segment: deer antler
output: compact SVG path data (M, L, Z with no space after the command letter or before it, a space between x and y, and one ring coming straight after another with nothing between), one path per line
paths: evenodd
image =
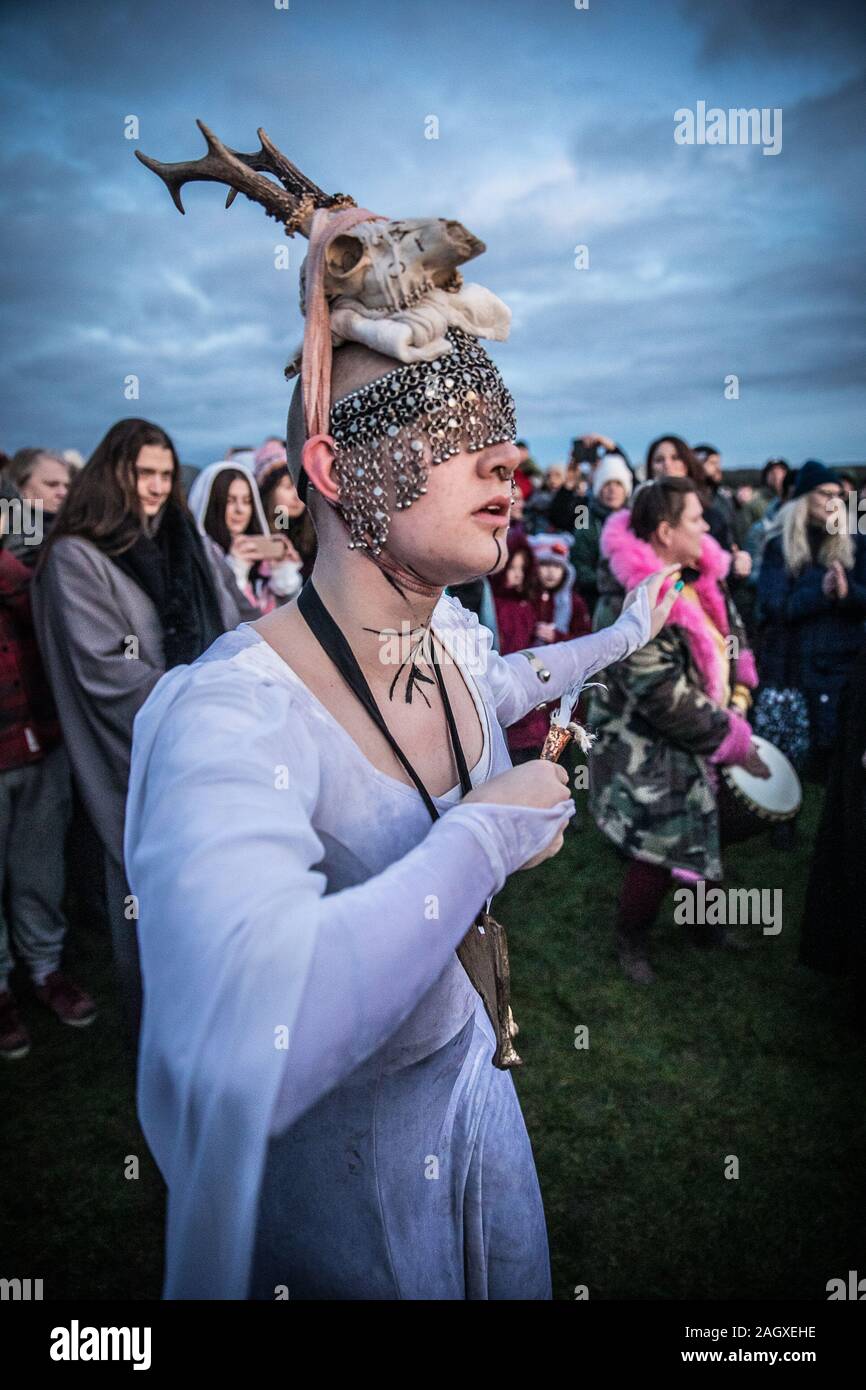
M261 144L260 150L253 154L242 154L225 146L201 120L196 120L208 146L208 153L197 160L166 164L153 159L135 149L136 157L164 181L178 210L185 213L180 194L183 184L193 181L211 181L225 184L230 188L225 207L230 206L238 192L261 205L268 215L283 223L288 237L299 231L307 237L314 211L320 207L336 208L355 205L354 200L345 194L328 195L292 164L270 140L262 128L257 131ZM262 172L274 173L282 184L282 189Z

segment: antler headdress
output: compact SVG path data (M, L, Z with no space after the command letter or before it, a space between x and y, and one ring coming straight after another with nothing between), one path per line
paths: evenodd
M348 194L326 194L281 153L260 127L260 151L244 155L225 146L201 120L197 122L209 149L199 160L164 164L135 151L137 158L163 180L182 214L181 188L192 180L227 184L229 207L239 191L283 225L289 237L298 232L309 238L310 248L301 270L301 307L306 319L303 346L285 371L287 376L301 372L307 436L331 433L338 446L342 508L354 545L378 552L388 535L387 474L393 476L396 506L405 508L425 490L427 450L434 464L459 451L463 440L472 449L515 437L513 404L493 364L474 339L506 339L512 315L503 302L481 285L464 283L458 267L487 248L458 221L443 219L388 220L358 206ZM332 347L351 340L418 370L404 377L393 371L388 396L370 386L330 409ZM412 440L404 429L420 420L425 428Z
M185 215L180 193L187 182L204 181L221 183L230 187L225 206L230 207L238 192L262 206L268 215L283 223L288 237L299 231L307 237L316 208L337 208L356 205L350 196L339 193L329 196L292 164L272 142L261 127L257 131L261 149L253 154L242 154L227 147L200 119L196 121L207 143L208 153L197 160L170 163L162 163L136 150L136 157L164 181L178 210ZM274 174L280 181L282 188L266 177L265 173Z
M458 327L472 336L505 340L510 324L510 312L501 301L480 285L464 284L457 267L485 251L485 244L457 221L446 219L404 219L391 221L359 208L346 193L327 194L285 157L259 127L260 151L245 155L229 148L199 119L209 152L197 160L165 164L136 151L136 157L164 181L178 210L185 212L180 195L184 184L198 180L228 185L227 208L239 192L265 209L267 215L282 223L289 237L298 232L311 239L311 254L320 239L325 242L317 272L329 310L333 341L354 340L404 362L433 359L452 350L445 336L449 327ZM316 289L308 283L312 254L301 270L301 306L305 314ZM338 220L338 213L348 208L366 215Z

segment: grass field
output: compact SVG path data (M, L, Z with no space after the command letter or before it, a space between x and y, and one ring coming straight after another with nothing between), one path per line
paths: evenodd
M515 876L495 906L509 930L516 1011L525 1066L516 1079L534 1148L547 1212L556 1298L573 1298L576 1285L587 1285L591 1298L822 1299L827 1279L866 1268L863 1228L866 1044L848 1020L845 987L796 965L801 906L819 803L812 789L801 824L799 849L780 856L764 836L726 854L730 885L784 889L784 926L778 937L750 928L754 948L748 955L700 951L689 945L668 900L652 941L657 985L641 990L618 976L611 944L613 910L622 873L621 862L582 811L559 856L531 874ZM104 937L78 927L71 942L74 971L98 993L104 1009L92 1029L65 1030L30 1000L24 1004L35 1042L29 1058L2 1068L4 1149L0 1187L4 1227L2 1276L43 1278L45 1298L154 1298L161 1282L162 1187L135 1120ZM588 1027L589 1048L574 1048L577 1026ZM739 1179L724 1177L728 1155L739 1160ZM141 1160L138 1179L125 1177L129 1155Z

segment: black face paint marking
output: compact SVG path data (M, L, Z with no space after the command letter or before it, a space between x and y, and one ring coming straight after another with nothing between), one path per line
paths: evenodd
M424 674L418 666L421 661L430 662L429 646L430 640L430 631L428 626L411 629L408 634L410 649L408 656L401 662L390 685L388 695L389 701L393 701L400 680L405 672L406 682L404 693L404 702L411 705L415 692L419 694L429 709L431 705L422 685L435 683L433 678ZM402 640L403 634L394 629L378 629L366 627L362 630L376 635L381 639L393 639Z
M495 562L485 574L493 574L497 569L501 561L502 555L502 549L499 540L494 533L493 539L497 549L497 557Z

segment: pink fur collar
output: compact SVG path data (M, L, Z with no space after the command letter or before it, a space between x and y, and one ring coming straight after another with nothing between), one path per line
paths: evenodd
M693 587L699 599L700 608L681 597L673 605L668 622L681 628L686 634L707 695L718 703L723 701L726 677L720 650L707 625L707 617L725 637L729 632L727 609L719 581L726 578L732 558L711 536L705 535L699 564L700 576ZM627 590L663 567L663 562L648 543L638 538L629 527L630 512L624 509L613 514L604 525L601 538L601 552L607 559L614 577ZM666 580L661 589L661 595L668 590L671 580Z

